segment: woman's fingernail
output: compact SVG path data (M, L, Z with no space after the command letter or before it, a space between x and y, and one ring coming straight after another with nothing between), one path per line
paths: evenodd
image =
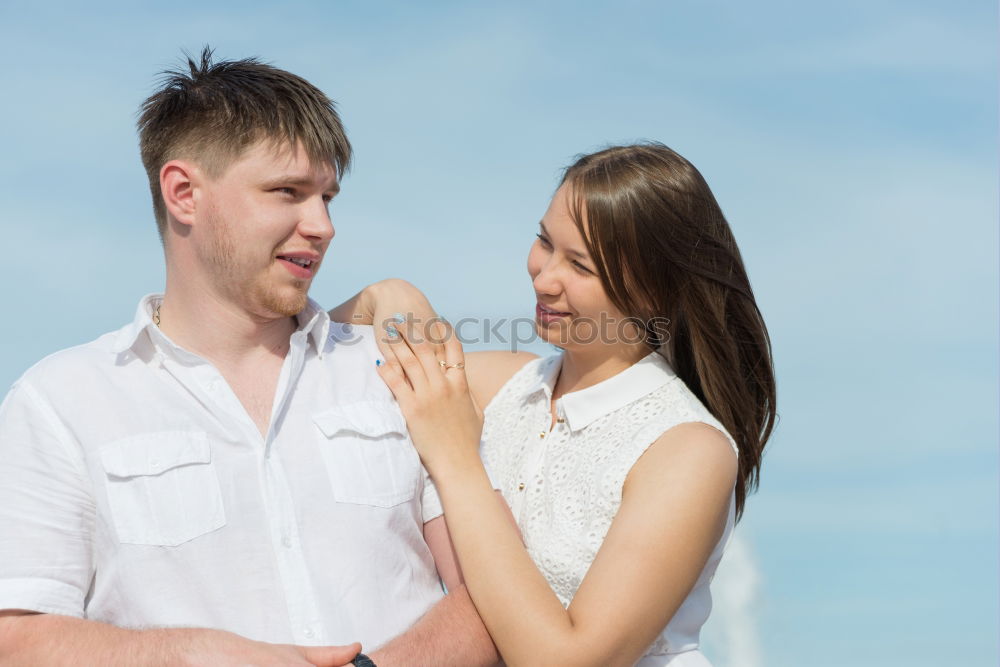
M394 325L387 325L387 331L389 338L398 338L399 334L398 331Z
M382 363L380 359L376 359L375 363L376 367L379 367L381 364Z
M393 316L393 318L396 322L401 323L405 322L405 318L402 313L397 312Z

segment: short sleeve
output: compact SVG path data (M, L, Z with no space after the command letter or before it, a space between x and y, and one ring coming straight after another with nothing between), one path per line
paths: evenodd
M82 461L52 409L31 387L21 384L14 387L0 406L0 609L18 609L83 617L84 602L92 577L92 548L91 539L95 510L89 479Z
M423 481L422 504L422 518L424 524L443 514L443 507L438 492L425 467L421 466Z

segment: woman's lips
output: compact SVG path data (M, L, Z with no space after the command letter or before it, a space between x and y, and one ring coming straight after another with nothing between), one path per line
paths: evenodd
M536 303L536 317L541 323L548 324L554 322L571 315L571 313L558 311L555 310L542 305L541 303Z

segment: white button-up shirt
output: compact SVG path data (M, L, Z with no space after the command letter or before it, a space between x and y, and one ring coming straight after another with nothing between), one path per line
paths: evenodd
M173 344L149 319L160 296L144 298L132 323L93 342L52 355L28 371L14 386L0 409L0 609L21 609L81 617L127 627L176 626L219 628L264 641L310 645L343 644L357 640L373 648L405 630L443 596L431 552L423 538L423 524L441 513L440 501L406 433L404 419L374 367L378 352L371 327L331 324L325 312L312 302L301 315L280 374L267 437L261 434L215 366Z

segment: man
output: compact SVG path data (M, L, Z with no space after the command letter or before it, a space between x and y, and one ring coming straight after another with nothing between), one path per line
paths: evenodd
M351 149L333 105L317 88L293 74L250 60L214 63L207 47L190 71L169 73L161 89L144 103L139 124L141 148L166 259L166 292L143 299L131 324L86 345L56 353L29 370L14 386L0 410L0 614L0 662L16 664L349 664L359 652L355 640L380 649L355 659L358 665L470 665L495 663L496 651L464 589L435 492L406 435L404 421L375 370L377 351L370 328L335 325L306 295L334 232L327 208L351 159ZM442 597L439 575L451 593Z

